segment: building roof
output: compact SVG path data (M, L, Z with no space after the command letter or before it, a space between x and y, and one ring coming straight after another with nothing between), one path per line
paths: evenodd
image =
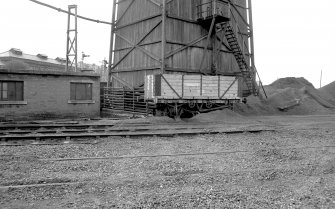
M65 65L66 60L58 57L59 58L54 59L48 58L48 56L43 54L33 55L23 53L21 50L12 48L8 51L1 53L0 54L0 58L3 57L13 57L21 59L37 61L38 62L42 62L50 64L63 65Z
M64 76L71 76L90 77L100 77L100 75L99 74L91 73L76 72L68 71L50 71L32 70L20 70L14 69L16 70L1 69L0 67L0 74L16 74L35 75L45 75Z

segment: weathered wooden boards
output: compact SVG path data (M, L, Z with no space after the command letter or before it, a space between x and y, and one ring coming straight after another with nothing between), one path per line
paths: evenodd
M157 98L164 99L239 99L238 94L238 81L236 77L230 76L214 76L192 75L166 74L161 75L150 75L146 76L145 83L145 99L153 99Z
M216 31L217 38L212 38L207 41L208 30L198 22L199 15L203 15L204 18L213 13L231 17L231 23L235 30L238 27L240 31L238 38L239 45L243 48L246 56L249 56L248 27L242 19L247 19L248 8L245 0L236 0L233 2L236 6L228 9L226 1L216 1L214 8L212 0L180 0L166 1L166 14L164 28L163 25L162 0L117 0L117 15L114 32L115 38L115 44L113 60L113 74L134 87L142 86L146 75L151 75L167 72L171 74L197 74L202 67L202 72L211 73L211 66L215 65L217 74L235 74L241 72L235 58L224 39L224 31L221 29ZM114 78L111 86L118 88L124 85ZM161 70L162 62L161 51L165 52L164 66L165 66L164 72Z

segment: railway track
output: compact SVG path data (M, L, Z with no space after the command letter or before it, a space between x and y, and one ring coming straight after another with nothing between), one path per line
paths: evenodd
M24 142L31 141L28 144L37 145L62 144L73 143L89 143L92 139L98 140L102 137L147 137L154 136L169 137L179 135L215 134L225 133L228 134L234 134L247 132L252 133L256 133L264 131L276 131L272 128L261 124L251 126L235 125L231 124L225 126L221 124L203 124L205 123L191 124L178 123L174 124L168 123L164 124L138 123L118 123L116 124L24 124L4 125L0 126L0 146L15 146L28 145ZM81 139L91 139L85 141Z
M324 166L320 163L307 163L293 168L288 166L286 167L275 168L251 169L241 169L230 171L205 172L197 172L185 174L188 176L198 176L202 178L206 176L229 175L250 175L262 173L267 173L269 178L272 176L270 175L284 172L293 173L293 171L297 171L310 168L312 167L316 172L318 167ZM70 181L55 183L46 183L48 182L40 183L28 184L8 185L4 185L0 186L0 191L6 191L9 189L20 189L31 188L52 187L59 187L68 186L75 185L73 186L79 185L83 185L92 183L96 184L101 183L106 184L110 183L110 180L106 179L101 179L97 181L95 178L91 180L77 181ZM160 175L156 178L162 179L162 178L166 179L170 179L175 178L175 175ZM307 175L309 178L311 175L310 173L306 174L300 171L299 175ZM154 181L151 177L149 181ZM333 175L332 173L327 175ZM267 176L264 177L267 178ZM328 174L323 174L326 175Z
M260 173L262 178L272 178L273 174L276 177L282 173L287 173L291 174L296 173L300 175L307 175L308 177L312 176L310 172L300 172L305 169L309 170L312 169L315 174L312 175L318 175L317 173L322 167L327 165L322 163L313 163L307 162L293 168L288 164L273 168L258 168L240 169L229 171L202 171L188 172L182 175L193 176L198 176L199 178L203 178L207 176L236 175L251 175L257 177ZM54 182L54 179L49 179L49 181L43 181L37 183L27 184L22 184L0 185L0 191L6 192L10 189L20 189L33 188L54 187L74 186L92 184L106 184L110 183L110 178L105 179L103 178L98 180L94 179L89 179L80 181L72 180L67 180L63 182ZM172 157L176 157L206 155L230 154L250 152L256 152L253 150L236 150L234 151L225 151L209 153L181 153L177 154L155 155L133 156L120 156L116 157L94 158L51 159L41 159L45 161L52 163L56 161L85 160L93 160L116 159L120 159L131 158L135 159L140 158ZM305 149L317 149L334 148L335 145L327 145L325 146L311 146L291 147L281 148L283 147L273 148L272 149L282 150ZM166 175L162 174L154 178L161 179L169 179L176 178L177 173L174 175ZM153 181L153 178L148 178L148 181ZM322 175L334 175L331 173L327 174Z
M95 157L63 158L38 159L46 162L50 162L73 161L86 161L107 160L112 160L133 159L148 158L175 157L183 157L211 155L226 155L231 154L248 153L257 152L254 150L225 150L221 151L213 152L189 153L179 153L171 154L149 155L141 155L119 156L99 157ZM325 150L323 149L335 148L335 145L329 145L325 146L311 146L289 147L276 147L269 149L265 149L268 150L277 150L281 151L294 150L303 150L320 149ZM262 149L258 150L262 152Z
M333 148L335 148L335 145L325 145L321 146L308 146L286 147L273 147L270 149L248 150L225 150L213 152L188 153L180 153L166 154L144 155L135 155L117 156L95 157L87 157L65 158L47 158L45 159L41 158L37 158L37 160L47 162L52 162L73 161L88 161L111 160L133 159L150 158L155 158L168 157L172 158L179 157L183 157L213 155L223 155L234 154L247 153L251 153L259 151L269 151L273 150L277 151L300 150L313 150L318 149L323 150ZM13 155L11 156L16 157L27 157L29 156Z
M274 168L261 168L239 169L231 171L216 171L212 172L204 171L184 174L190 176L199 176L200 179L206 176L225 175L256 175L260 173L266 173L263 175L269 175L269 179L273 173L275 176L279 173L295 173L292 171L297 171L312 168L315 172L324 165L321 163L312 163L308 162L310 163L305 163L293 168L288 165L286 165ZM107 160L137 159L143 158L180 157L200 156L209 155L218 155L233 154L248 153L257 152L257 150L221 150L223 151L213 152L189 153L161 154L157 155L142 155L122 156L100 157L67 158L60 158L40 159L36 159L41 161L53 163L59 161L57 162L68 161L84 161ZM102 179L97 180L95 179L87 179L89 180L77 181L55 182L46 182L30 184L6 185L1 185L0 188L1 191L6 191L10 189L41 188L42 187L58 187L82 185L94 183L94 184L101 183L108 183L110 180ZM335 148L335 145L324 145L322 146L307 146L285 147L273 147L270 149L261 149L258 151L265 150L307 150L311 150L315 149L320 150L331 149ZM156 178L165 178L163 179L175 178L175 175L161 175ZM301 175L305 175L304 172L297 172ZM305 174L309 176L311 174ZM267 179L267 176L263 177ZM20 157L25 157L23 156L17 156Z

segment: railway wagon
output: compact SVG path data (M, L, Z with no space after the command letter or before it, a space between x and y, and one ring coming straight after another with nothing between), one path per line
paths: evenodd
M163 74L157 75L148 75L145 79L145 100L150 101L156 104L154 112L155 115L166 115L170 117L192 117L197 114L225 108L232 108L234 103L237 103L241 101L238 91L238 81L239 81L238 77L230 76L215 76L193 75Z

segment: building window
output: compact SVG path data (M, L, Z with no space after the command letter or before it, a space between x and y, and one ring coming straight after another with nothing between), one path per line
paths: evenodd
M21 81L0 81L0 101L23 101L23 82Z
M70 86L71 90L70 95L70 100L92 100L92 83L71 83Z

